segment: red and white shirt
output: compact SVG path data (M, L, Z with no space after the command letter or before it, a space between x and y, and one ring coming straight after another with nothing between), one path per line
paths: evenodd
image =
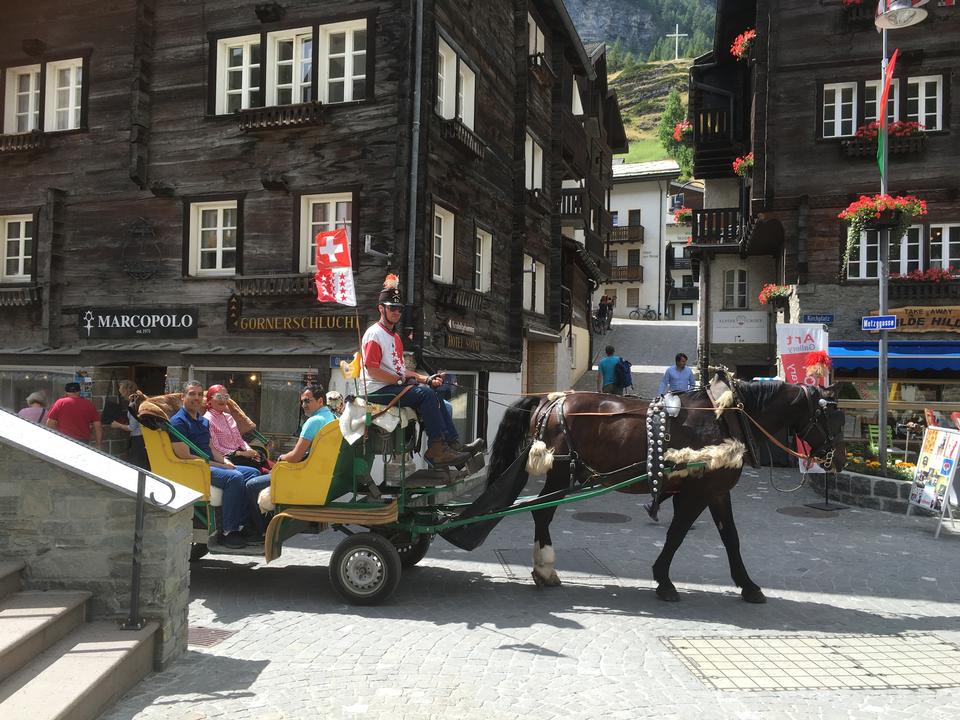
M380 321L366 329L362 339L363 359L363 365L368 368L378 368L399 377L392 383L379 382L366 375L366 392L369 394L389 384L401 384L406 376L406 370L403 358L403 343L399 334L384 327Z

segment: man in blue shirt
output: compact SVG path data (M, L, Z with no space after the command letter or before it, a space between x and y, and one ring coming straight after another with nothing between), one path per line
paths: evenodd
M318 384L304 388L300 397L300 404L307 418L302 426L297 442L292 450L279 456L278 460L293 463L300 462L304 460L317 434L325 425L337 419L325 403L324 388ZM258 501L261 491L270 486L270 474L265 474L246 480L245 491L250 512L255 527L260 535L264 533L266 526L265 520L260 510Z
M621 358L614 355L615 347L609 344L605 349L606 356L598 362L597 383L597 392L601 392L609 394L619 395L623 395L623 388L616 384L616 374L615 369Z
M691 369L686 367L687 357L683 352L676 354L675 361L675 366L668 367L665 372L659 386L658 394L662 395L666 392L683 392L694 388L695 384L694 377Z
M240 531L247 514L245 506L244 483L260 473L255 467L235 466L210 444L209 422L202 414L204 391L199 382L189 381L184 385L181 409L170 418L170 425L205 455L211 471L211 485L222 490L223 498L222 513L224 526L219 529L223 534L220 543L229 549L240 549L246 547L247 543ZM173 451L179 458L190 459L197 457L186 443L171 434Z

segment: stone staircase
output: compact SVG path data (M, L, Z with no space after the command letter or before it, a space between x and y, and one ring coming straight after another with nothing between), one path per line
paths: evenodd
M114 621L85 622L90 593L85 591L22 591L20 574L24 567L23 561L0 560L0 717L4 720L93 720L153 669L157 624L150 623L140 631L122 631Z

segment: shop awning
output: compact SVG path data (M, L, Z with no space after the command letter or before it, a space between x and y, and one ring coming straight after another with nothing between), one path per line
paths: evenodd
M938 371L945 370L960 371L960 342L936 341L926 342L888 342L888 368L900 370L913 370L917 371L932 370ZM830 342L829 353L835 370L878 370L878 342L864 341L851 342Z

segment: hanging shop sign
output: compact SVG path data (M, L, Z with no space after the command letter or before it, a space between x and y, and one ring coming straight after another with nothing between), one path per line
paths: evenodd
M769 313L765 311L719 311L712 313L711 341L715 343L747 343L758 344L767 343L769 339Z
M909 306L887 310L889 314L897 318L896 327L889 330L891 332L910 332L914 333L935 332L960 332L960 306Z
M363 315L326 313L285 313L281 312L255 315L245 315L242 300L236 295L232 295L228 301L226 324L228 332L277 332L300 333L335 332L351 332L355 334L358 330L363 330L366 326Z
M826 386L827 382L825 377L808 374L807 365L808 354L815 351L826 351L829 343L828 334L820 323L793 324L780 324L776 325L777 347L783 370L783 377L788 383Z
M472 336L476 334L476 330L475 326L465 322L451 318L447 320L447 326L450 332L459 334Z
M448 333L445 336L445 344L447 348L470 351L481 352L481 340L478 338Z
M134 308L119 309L113 308L82 308L78 314L80 339L118 338L194 338L198 337L199 317L199 308Z

